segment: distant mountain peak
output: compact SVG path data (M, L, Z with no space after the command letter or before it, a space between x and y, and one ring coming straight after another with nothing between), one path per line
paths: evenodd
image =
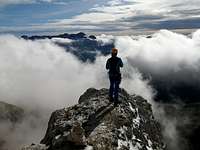
M71 34L65 33L57 35L39 35L41 36L36 35L32 36L22 35L21 38L28 40L34 40L45 39L60 38L66 38L74 40L77 40L87 38L87 35L85 33L81 32L80 32L76 34ZM93 34L92 36L91 34L92 38L96 38Z
M49 35L36 36L38 35L32 36L30 36L24 35L20 37L27 40L33 40L52 39L59 38L62 39L71 39L69 40L73 42L59 42L59 40L57 39L56 41L52 40L55 44L65 49L66 51L71 53L78 57L78 58L84 62L89 61L94 62L96 58L96 56L100 53L104 55L106 55L110 54L110 50L114 47L114 42L108 43L103 43L99 42L97 37L93 35L89 35L89 36L82 32L80 32L76 34L71 34L65 33L57 35L47 36Z

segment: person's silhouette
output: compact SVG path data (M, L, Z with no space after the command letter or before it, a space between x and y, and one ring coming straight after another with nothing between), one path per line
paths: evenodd
M120 67L123 67L123 63L121 59L122 58L117 57L118 51L116 48L112 48L111 55L111 57L107 60L106 65L106 69L110 71L108 72L110 81L109 98L112 103L114 100L114 104L116 107L119 102L118 99L119 85L121 82L121 78Z

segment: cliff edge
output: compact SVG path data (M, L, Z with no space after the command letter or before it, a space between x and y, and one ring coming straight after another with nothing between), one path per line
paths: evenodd
M48 126L45 137L41 141L41 145L34 145L22 148L22 150L68 150L85 150L83 149L92 150L164 150L165 148L162 138L160 125L154 118L152 111L151 106L146 100L139 96L134 95L130 95L124 90L122 88L119 94L119 99L121 103L118 107L114 107L112 103L109 102L108 97L108 89L102 89L98 90L93 88L89 88L84 94L80 96L78 104L74 106L58 110L53 112L48 123Z

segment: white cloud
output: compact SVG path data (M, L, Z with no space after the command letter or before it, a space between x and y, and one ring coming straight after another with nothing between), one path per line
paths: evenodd
M174 1L164 0L114 0L101 2L101 3L97 0L95 4L90 8L86 10L82 13L77 15L71 16L65 19L49 19L47 23L42 24L38 24L28 25L13 28L13 26L11 27L1 26L0 29L1 32L10 32L14 31L18 32L23 31L39 31L43 30L64 31L76 31L80 30L87 31L103 31L107 32L111 30L115 31L119 31L142 30L149 28L142 25L157 23L158 24L162 21L184 19L195 19L199 18L199 9L200 1L194 0L178 0ZM67 2L63 2L55 0L0 0L0 5L13 4L27 3L31 3L50 2L58 4L67 4ZM83 0L79 3L86 3L88 2ZM191 28L189 24L187 28ZM73 8L71 8L73 12Z
M2 95L1 98L9 100L8 102L12 103L16 103L20 99L20 104L26 104L24 105L31 103L27 99L31 100L36 104L42 102L43 104L51 102L50 107L48 107L52 109L60 107L65 103L70 104L76 103L75 99L90 85L92 86L95 80L94 76L93 74L89 81L84 80L84 74L89 72L92 66L88 65L87 69L83 64L82 64L73 56L69 53L66 53L64 49L58 47L49 41L41 41L35 42L27 41L11 36L0 36L0 43L4 43L4 46L1 47L0 51L2 58L1 68L2 70L0 87L2 87L0 91ZM74 80L79 82L75 85ZM53 101L57 98L57 102ZM77 97L73 96L77 95Z
M150 23L154 21L174 20L181 19L187 19L192 18L199 17L198 6L200 5L200 1L196 1L182 0L173 1L163 0L157 1L159 0L112 0L103 5L96 5L87 12L79 15L74 16L70 19L66 19L58 20L53 23L55 25L59 25L80 24L89 24L91 25L105 27L106 24L112 24L112 26L116 26L121 23L121 26L126 26L130 29L138 24L147 22ZM140 20L134 21L134 17L144 17L146 16L148 17L144 19L144 18ZM158 17L157 19L153 20L147 16L152 16ZM130 18L132 19L128 21L127 19L131 19Z
M26 105L30 104L30 101L34 103L34 105L31 103L30 107L36 106L40 104L39 106L46 107L45 104L48 103L48 108L54 109L59 108L63 106L63 104L68 105L75 104L77 99L83 91L90 87L103 87L107 86L106 79L105 63L106 59L105 57L98 57L95 64L81 63L77 58L60 47L59 47L49 40L31 41L22 40L10 35L2 35L0 38L1 47L0 50L0 66L2 74L0 74L1 79L0 86L0 90L1 98L9 101L6 102L15 104ZM58 40L60 41L62 39L53 39L53 41ZM65 40L62 42L69 42L71 41ZM88 73L91 76L88 79ZM109 42L111 38L107 41ZM133 72L137 72L133 70ZM140 78L138 75L138 79ZM51 103L47 102L51 101Z
M58 31L63 32L64 29L64 32L69 32L83 30L87 30L87 29L95 31L95 30L99 30L103 29L102 27L93 25L81 24L82 25L77 24L73 25L74 24L63 24L51 23L48 23L44 24L37 24L25 26L18 26L14 28L9 26L0 26L0 33L13 32L43 32L50 31L48 32L53 32Z
M115 45L119 50L121 56L126 63L125 63L128 68L123 70L125 75L126 71L131 74L132 69L136 68L144 74L151 75L151 80L159 82L158 84L162 85L158 88L165 88L164 94L170 96L177 93L173 92L176 91L176 87L179 87L180 92L189 94L192 93L192 95L188 101L192 102L195 94L198 95L200 88L200 78L199 80L200 72L200 30L196 31L190 39L188 36L178 34L165 30L161 30L153 35L152 38L141 37L137 37L125 36L117 37ZM163 112L162 107L158 109L157 105L153 105L154 110L153 110L156 117L162 124L164 128L163 133L169 148L176 150L181 150L180 144L183 141L176 128L182 126L182 122L178 121L176 116L170 118L166 118L166 114ZM138 74L133 75L131 80L126 81L126 78L123 84L128 90L133 91L145 96L148 97L152 97L153 92L147 92L148 87L143 90L139 85L149 85L143 81L143 82L136 86L137 81L141 82L143 77ZM184 89L188 84L189 86L186 91ZM187 145L187 141L183 145L183 147ZM131 84L132 79L136 81ZM153 87L157 83L153 82ZM141 90L136 90L139 86ZM171 98L172 102L175 98ZM140 76L141 80L138 80ZM143 91L145 93L139 93ZM188 116L184 116L185 118Z
M51 40L29 41L24 40L11 35L0 35L0 46L1 44L0 53L0 90L1 100L21 107L28 111L32 111L36 112L37 116L31 115L10 132L10 125L7 123L0 125L0 134L9 142L5 146L10 149L19 149L20 145L25 145L34 142L38 142L44 136L45 128L51 112L56 109L70 106L77 103L79 96L87 89L91 87L101 88L102 87L108 87L109 83L106 70L105 69L105 64L108 57L100 56L97 59L94 64L86 63L81 63L76 57L71 54L66 52L63 48L56 46ZM131 93L135 92L142 95L146 98L151 99L152 95L151 87L147 86L148 82L142 80L141 75L136 70L132 69L130 76L130 78L125 79L122 86L127 88ZM132 85L138 88L132 89ZM53 39L57 41L61 39Z
M50 40L32 41L28 41L9 35L0 35L0 42L1 46L0 51L0 67L1 71L0 78L0 92L2 100L4 99L11 103L29 104L32 101L37 104L43 103L39 106L43 106L50 101L53 102L48 105L48 108L54 109L63 106L63 104L74 104L78 96L87 88L93 86L101 87L107 86L106 82L105 65L106 57L98 57L95 64L83 64L80 62L72 55L56 45ZM142 37L137 40L129 36L116 37L103 35L96 38L102 43L111 42L114 38L116 46L120 50L119 54L123 59L129 68L125 68L124 71L126 78L129 71L133 72L133 79L135 78L134 74L137 74L135 81L139 80L142 78L139 72L135 68L143 66L149 69L149 71L168 74L172 72L177 72L184 69L199 70L199 66L200 56L199 31L195 32L191 38L165 30L155 33L151 39ZM145 80L146 84L137 86L135 87L142 87L136 91L134 87L132 93L136 93L140 94L148 99L151 97L141 93L148 83ZM72 42L69 40L53 39L53 41ZM124 87L130 86L131 80L128 84L123 83ZM91 78L87 78L89 73ZM134 81L133 84L138 85ZM55 98L57 101L54 103ZM33 107L32 103L30 107Z
M62 38L53 38L51 39L53 42L57 42L65 44L73 42L73 40L65 38L66 39Z
M154 37L149 39L144 37L137 40L136 40L129 36L125 37L121 37L117 38L116 43L117 47L125 51L124 55L139 64L146 66L149 70L156 71L163 73L167 71L171 71L175 72L181 70L179 69L187 68L194 69L194 70L199 68L200 54L199 47L200 46L196 44L199 43L196 39L200 38L199 37L199 31L195 32L194 36L192 39L186 36L168 31L169 30L161 30L161 31L154 34L153 36Z
M0 35L0 45L5 45L0 48L1 61L0 68L0 87L1 101L5 101L9 103L14 104L23 108L27 111L34 111L37 115L36 116L32 115L27 118L14 129L10 132L10 123L1 123L0 130L0 134L6 141L10 141L5 146L10 149L20 149L21 146L25 144L30 144L33 142L39 142L44 135L48 119L51 112L56 109L66 107L76 103L79 97L87 88L95 86L98 80L98 86L102 85L103 72L104 68L104 63L97 63L95 66L91 64L83 64L72 55L72 54L65 52L65 50L57 46L51 40L43 40L35 42L23 40L11 35ZM57 41L61 39L53 39ZM97 76L98 73L101 76Z
M110 44L114 42L114 36L110 35L107 35L103 34L99 36L96 36L98 42L103 45L108 44Z
M51 40L33 41L28 41L9 35L1 35L0 38L0 90L1 100L24 107L29 110L37 110L38 113L43 112L38 116L44 117L47 121L49 116L45 114L50 112L54 109L66 107L71 105L77 103L78 98L87 88L92 87L100 88L109 86L109 84L105 68L105 63L108 57L98 56L94 64L82 63L74 56L56 45ZM173 81L179 81L183 80L189 82L194 78L195 84L199 82L200 66L199 67L200 55L200 45L199 43L200 31L195 32L191 38L164 30L154 34L152 38L139 37L138 39L129 36L113 37L116 41L115 45L119 50L119 54L124 62L124 68L122 69L123 77L121 87L124 87L128 92L132 94L136 93L151 101L155 93L148 81L143 79L143 74L141 74L137 68L142 68L142 67L148 71L163 75L166 80L168 76L173 78L172 73L177 73ZM28 137L34 133L38 133L37 137L41 138L43 135L40 128L42 125L35 129L28 130L31 123L27 122L23 123L23 128L20 129L21 132L13 132L8 138L15 139L16 144L22 144L23 138ZM27 138L23 144L30 142L32 139ZM109 36L107 42L111 40L113 36ZM0 129L4 132L5 125ZM100 36L99 41L102 37L106 38L105 34L104 36ZM16 133L18 138L13 138L17 136L14 134ZM13 146L10 142L9 146Z

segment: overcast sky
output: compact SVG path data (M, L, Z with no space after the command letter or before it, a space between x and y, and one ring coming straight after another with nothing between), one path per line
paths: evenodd
M36 33L45 32L49 33L60 32L77 32L81 31L86 32L99 32L103 33L110 32L145 31L147 30L170 29L187 29L200 28L200 0L178 0L174 1L170 0L64 0L0 0L0 33Z

